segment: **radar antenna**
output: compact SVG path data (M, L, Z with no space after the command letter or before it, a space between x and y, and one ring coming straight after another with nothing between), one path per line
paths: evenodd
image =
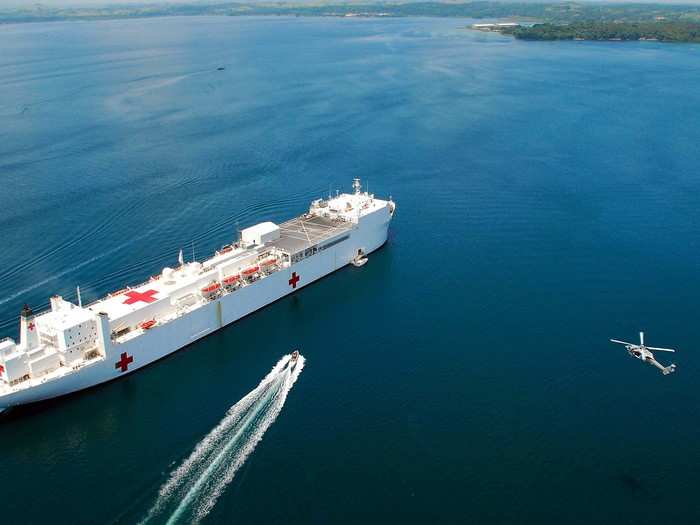
M352 186L355 193L356 194L360 194L362 186L359 178L355 178L354 180L353 178L353 184Z

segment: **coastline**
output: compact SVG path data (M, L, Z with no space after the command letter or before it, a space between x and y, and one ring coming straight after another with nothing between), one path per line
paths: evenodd
M284 16L307 17L374 18L424 17L505 20L513 19L535 21L560 25L585 22L600 22L651 23L655 22L700 23L700 4L673 5L659 3L641 4L596 4L588 2L561 2L557 3L513 1L487 1L453 3L429 1L425 2L401 3L370 2L362 3L327 2L290 4L268 3L245 3L233 2L213 4L142 4L96 7L50 7L39 4L24 7L0 8L0 24L15 24L36 22L113 20L118 19L192 16Z

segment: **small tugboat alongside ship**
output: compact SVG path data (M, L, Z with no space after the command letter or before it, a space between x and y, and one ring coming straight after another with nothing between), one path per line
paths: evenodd
M392 200L382 200L362 190L359 179L354 179L353 192L313 201L308 212L280 225L264 222L242 230L238 242L224 247L207 260L184 263L181 252L177 268L167 267L147 282L117 291L87 306L71 303L59 296L50 297L50 311L36 314L26 305L20 314L20 343L8 338L0 341L0 412L10 407L39 401L75 392L131 373L349 264L360 266L366 263L368 254L385 244L395 205ZM295 351L289 365L294 366L299 355Z

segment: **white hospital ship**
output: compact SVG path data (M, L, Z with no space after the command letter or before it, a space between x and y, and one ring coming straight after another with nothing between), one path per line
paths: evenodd
M238 242L224 247L205 261L184 263L181 254L178 268L168 267L145 283L117 291L87 306L71 303L58 296L51 297L49 311L35 315L26 304L20 315L20 344L9 338L0 341L0 412L10 407L57 397L121 377L169 354L281 298L350 263L363 265L367 255L385 244L395 205L391 200L381 200L361 190L360 180L354 179L354 193L313 201L308 213L279 225L264 222L242 230Z

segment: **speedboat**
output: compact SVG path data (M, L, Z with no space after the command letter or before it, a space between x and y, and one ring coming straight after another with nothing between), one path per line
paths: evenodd
M298 350L296 350L292 352L291 357L289 363L290 368L292 371L295 367L298 361L299 355L300 355Z

